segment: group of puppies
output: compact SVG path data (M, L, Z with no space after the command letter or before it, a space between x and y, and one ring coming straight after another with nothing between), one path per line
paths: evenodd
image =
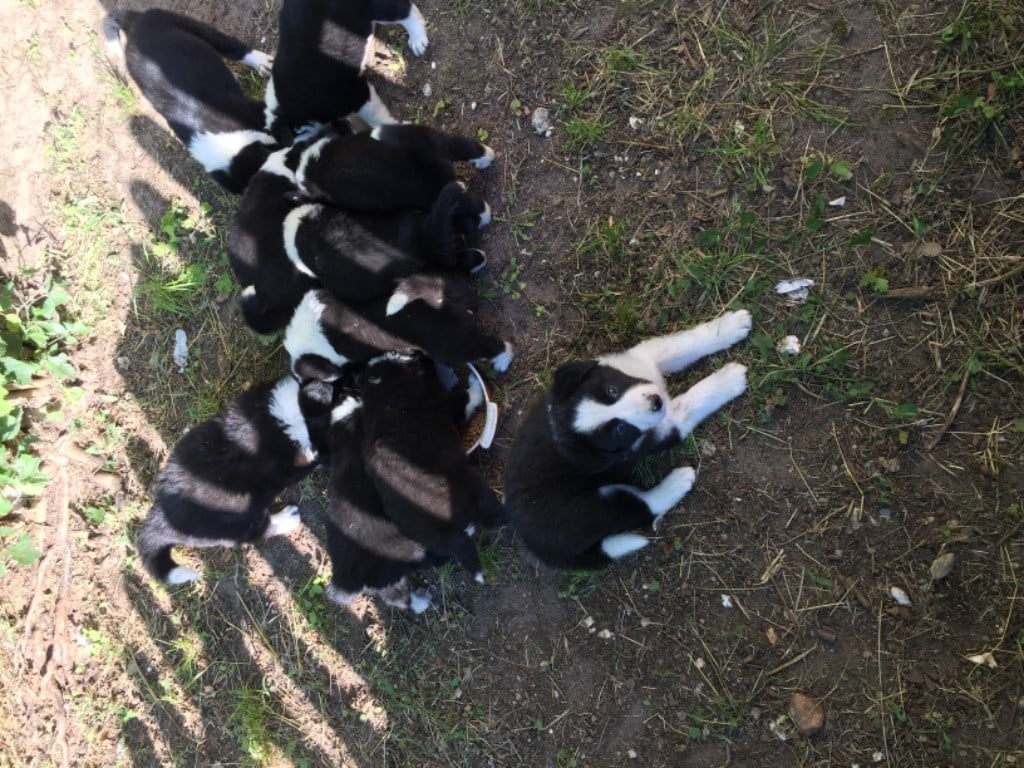
M326 531L333 576L327 595L344 605L363 592L376 593L390 604L420 612L430 605L429 593L410 588L409 573L453 559L483 582L473 531L509 522L536 557L556 567L598 567L644 547L650 540L637 529L654 528L695 482L693 468L677 468L650 491L630 485L630 476L643 456L676 446L698 423L745 390L745 367L732 363L672 399L663 378L745 338L751 327L750 313L740 310L681 333L646 341L629 350L557 368L550 390L530 408L507 458L503 503L468 461L458 429L485 401L480 383L446 388L438 368L485 360L499 374L512 363L512 344L480 328L471 276L485 265L478 234L490 221L489 205L456 177L456 161L489 167L495 152L479 142L419 125L397 124L363 74L374 24L395 23L405 27L413 54L422 54L428 43L423 15L409 0L284 0L279 19L279 47L273 58L195 19L164 10L115 13L104 22L105 36L140 89L210 176L242 197L227 236L229 261L242 287L240 305L244 320L259 334L282 331L292 371L232 398L217 416L191 429L175 446L156 483L155 501L136 539L145 567L155 578L177 585L200 577L172 559L173 546L227 546L293 531L300 523L296 506L269 514L275 497L324 462L330 466ZM242 62L270 77L263 102L246 96L223 59Z

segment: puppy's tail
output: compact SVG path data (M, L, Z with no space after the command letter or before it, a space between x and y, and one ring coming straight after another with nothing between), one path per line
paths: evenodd
M155 505L150 511L139 531L136 541L136 547L146 570L154 579L173 585L191 582L198 578L199 574L176 563L171 555L172 547L180 541L170 527L161 508Z
M122 34L128 29L139 14L138 11L123 10L114 12L105 17L102 23L102 33L107 50L111 57L120 60L124 60L124 41Z

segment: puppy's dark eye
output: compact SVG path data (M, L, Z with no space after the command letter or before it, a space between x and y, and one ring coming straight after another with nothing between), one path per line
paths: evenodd
M618 422L615 427L615 433L618 435L623 435L626 429L626 424L623 422Z
M610 398L617 398L619 394L617 387L613 385L608 385L606 388L606 395Z

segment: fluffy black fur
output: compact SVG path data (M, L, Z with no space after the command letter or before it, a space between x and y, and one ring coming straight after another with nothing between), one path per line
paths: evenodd
M180 545L197 547L226 546L256 540L267 534L272 521L267 507L286 488L306 476L314 469L328 445L333 387L317 380L299 384L290 375L276 381L258 384L230 401L217 416L192 428L176 445L157 480L154 504L138 533L137 546L146 570L155 578L181 584L199 575L176 565L171 555L172 547Z
M360 376L362 385L364 438L363 451L367 470L390 518L403 533L436 554L455 559L481 582L483 578L478 553L466 530L471 524L494 526L505 520L501 503L484 480L469 464L450 410L450 395L440 383L434 363L421 353L390 353L372 360Z
M123 11L107 16L103 28L109 49L123 54L128 72L144 96L167 121L172 130L216 181L232 192L241 192L250 178L277 147L274 138L264 130L264 103L247 97L223 60L243 61L264 71L270 65L268 56L200 21L171 11L152 9L143 12ZM120 33L125 35L127 42L121 50Z
M343 606L364 591L379 595L388 603L404 609L424 610L429 604L429 596L412 594L405 576L416 570L440 564L448 558L430 552L425 546L403 534L396 524L387 517L383 503L366 468L362 453L364 436L360 399L353 393L335 409L336 418L330 432L330 476L325 524L327 550L332 562L332 577L327 596Z
M398 23L410 18L416 7L408 0L284 0L279 17L279 41L272 72L272 97L268 97L267 126L285 141L289 131L311 122L325 122L357 112L374 123L394 121L362 74L369 40L375 23ZM421 39L410 38L410 44L417 56L425 49L427 41L424 29Z
M284 344L292 361L293 371L300 376L321 376L350 362L364 362L383 352L418 347L434 359L449 366L456 366L468 362L487 360L500 372L506 370L512 358L511 345L496 336L485 333L480 327L475 311L478 299L467 279L454 273L436 274L423 273L399 280L395 294L407 302L400 310L388 316L388 307L395 297L356 303L342 302L325 290L309 292L300 303L286 331Z
M478 168L487 168L495 155L494 151L474 139L441 132L423 124L381 125L371 131L345 136L329 132L305 144L295 164L297 182L304 193L350 211L387 212L398 210L429 210L445 185L456 179L455 162L470 162Z

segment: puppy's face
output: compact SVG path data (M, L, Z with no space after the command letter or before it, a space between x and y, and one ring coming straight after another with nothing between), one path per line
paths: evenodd
M552 393L552 407L567 409L572 432L585 438L602 452L613 453L627 452L650 429L657 425L666 415L668 398L661 385L631 376L613 367L592 361L563 366L556 372Z

